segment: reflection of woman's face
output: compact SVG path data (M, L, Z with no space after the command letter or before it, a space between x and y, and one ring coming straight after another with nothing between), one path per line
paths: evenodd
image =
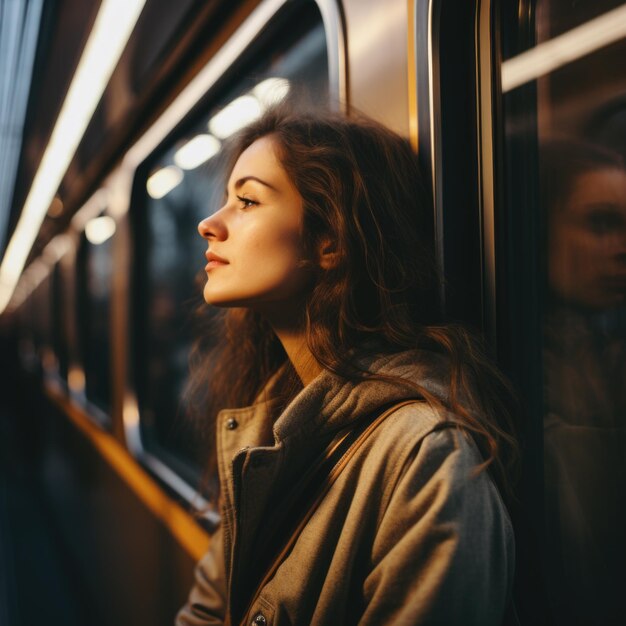
M604 169L581 174L574 181L569 194L563 204L551 209L549 241L549 272L550 286L559 297L571 303L590 309L603 309L616 306L626 301L626 173L619 169Z
M220 210L200 222L198 230L208 243L207 282L203 290L206 302L219 306L244 306L268 313L277 307L284 311L301 301L309 274L303 267L303 205L302 198L277 158L272 137L263 137L250 145L239 157L228 181L226 202Z

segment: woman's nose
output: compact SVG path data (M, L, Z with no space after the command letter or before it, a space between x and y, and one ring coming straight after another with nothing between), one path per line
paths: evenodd
M225 228L217 213L215 213L202 220L198 225L198 232L203 238L208 240L213 239L224 239Z

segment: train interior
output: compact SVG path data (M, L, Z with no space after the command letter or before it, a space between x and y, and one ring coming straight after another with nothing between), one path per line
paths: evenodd
M206 550L219 519L205 466L207 442L186 389L193 346L214 318L203 304L199 283L205 248L196 224L219 206L224 177L223 146L230 136L274 103L287 99L294 107L364 112L409 139L432 186L442 301L448 318L478 330L519 395L523 417L519 430L523 459L516 512L517 578L514 593L521 625L626 625L621 576L626 552L626 5L620 0L281 0L0 0L0 521L0 626L170 625L192 586L194 565Z

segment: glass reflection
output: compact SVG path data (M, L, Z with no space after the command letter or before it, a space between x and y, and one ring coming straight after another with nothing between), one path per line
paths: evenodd
M546 412L544 423L545 499L547 521L546 554L547 576L559 623L613 623L620 595L615 583L620 577L626 544L624 540L626 473L623 466L626 450L626 244L626 171L621 156L603 147L574 141L560 141L541 146L540 157L543 164L541 187L547 223L547 268L548 296L544 325L544 373Z
M113 263L111 238L104 239L98 244L91 243L85 233L82 240L79 255L78 295L80 327L79 342L80 355L85 377L85 395L89 405L89 413L102 424L110 427L111 395L111 340L110 319ZM109 232L111 222L105 221L98 224L109 224ZM107 233L98 232L100 236Z
M522 3L502 4L504 110L506 215L516 226L508 242L512 249L520 248L544 270L538 282L525 276L522 298L532 301L525 313L541 318L542 333L535 332L534 318L526 322L527 355L540 347L543 391L543 411L534 399L530 419L543 426L543 456L529 448L526 463L535 466L543 462L543 578L553 621L559 625L626 625L626 607L622 600L622 570L626 555L626 255L626 75L623 62L626 46L622 27L625 4L621 1L537 0L521 12ZM525 389L531 399L536 389Z

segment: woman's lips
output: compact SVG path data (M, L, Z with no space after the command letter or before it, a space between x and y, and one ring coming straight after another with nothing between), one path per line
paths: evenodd
M206 252L205 256L208 262L205 267L205 271L208 271L217 267L223 266L228 264L228 261L211 252Z
M227 265L227 263L215 261L211 261L205 266L205 270L208 271L217 267L219 267Z

